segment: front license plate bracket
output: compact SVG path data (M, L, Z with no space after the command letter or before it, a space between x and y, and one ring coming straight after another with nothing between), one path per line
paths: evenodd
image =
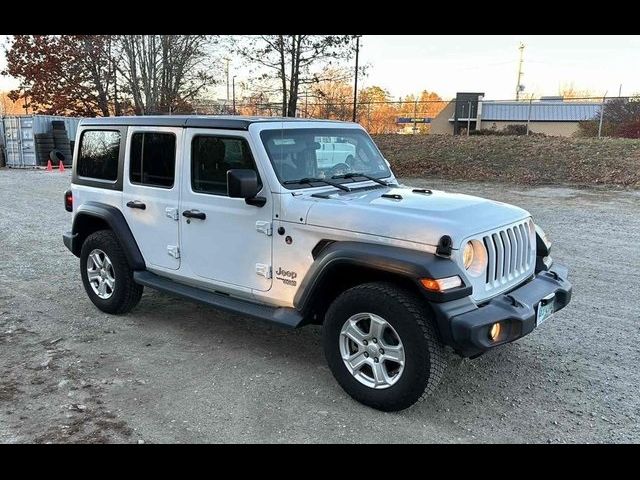
M541 300L538 304L536 311L536 326L540 325L550 317L555 311L555 293L552 293Z

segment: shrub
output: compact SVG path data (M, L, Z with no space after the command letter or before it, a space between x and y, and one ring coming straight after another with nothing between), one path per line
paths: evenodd
M640 119L634 122L630 122L622 125L617 129L616 136L620 137L629 138L640 139Z
M604 107L601 132L602 136L611 137L640 138L640 98L615 98L606 101ZM600 112L592 119L580 122L579 127L578 135L585 137L597 137L600 124Z
M484 129L472 131L469 133L472 135L484 135L507 136L519 136L527 134L527 129L526 125L516 124L512 124L505 126L503 130L492 129ZM529 136L541 136L543 137L547 135L541 133L535 133L529 130Z

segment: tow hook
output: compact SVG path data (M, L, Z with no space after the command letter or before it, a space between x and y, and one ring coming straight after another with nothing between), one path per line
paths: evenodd
M523 306L523 304L516 299L516 298L509 294L505 296L511 302L512 306L517 307L519 307L518 308Z

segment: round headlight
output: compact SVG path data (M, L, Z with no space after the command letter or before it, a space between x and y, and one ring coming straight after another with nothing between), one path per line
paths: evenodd
M462 262L466 271L473 277L477 277L483 275L485 271L487 263L487 253L483 243L477 240L472 240L467 242L462 252Z
M463 254L463 261L464 267L468 270L471 266L473 262L474 256L474 248L472 242L467 242L464 249Z

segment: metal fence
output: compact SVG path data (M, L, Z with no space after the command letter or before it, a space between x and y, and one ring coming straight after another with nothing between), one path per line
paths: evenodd
M640 138L640 100L639 96L627 97L584 97L576 98L546 97L521 99L494 100L481 97L471 100L366 101L361 99L356 105L356 120L373 134L398 133L434 133L462 135L491 134L504 134L527 135L535 134L558 135L577 135L597 137L624 136ZM244 101L216 101L200 102L194 105L192 111L182 113L266 116L282 116L283 108L281 102ZM298 102L296 116L300 118L320 118L351 121L353 114L353 101L310 101L303 97Z

